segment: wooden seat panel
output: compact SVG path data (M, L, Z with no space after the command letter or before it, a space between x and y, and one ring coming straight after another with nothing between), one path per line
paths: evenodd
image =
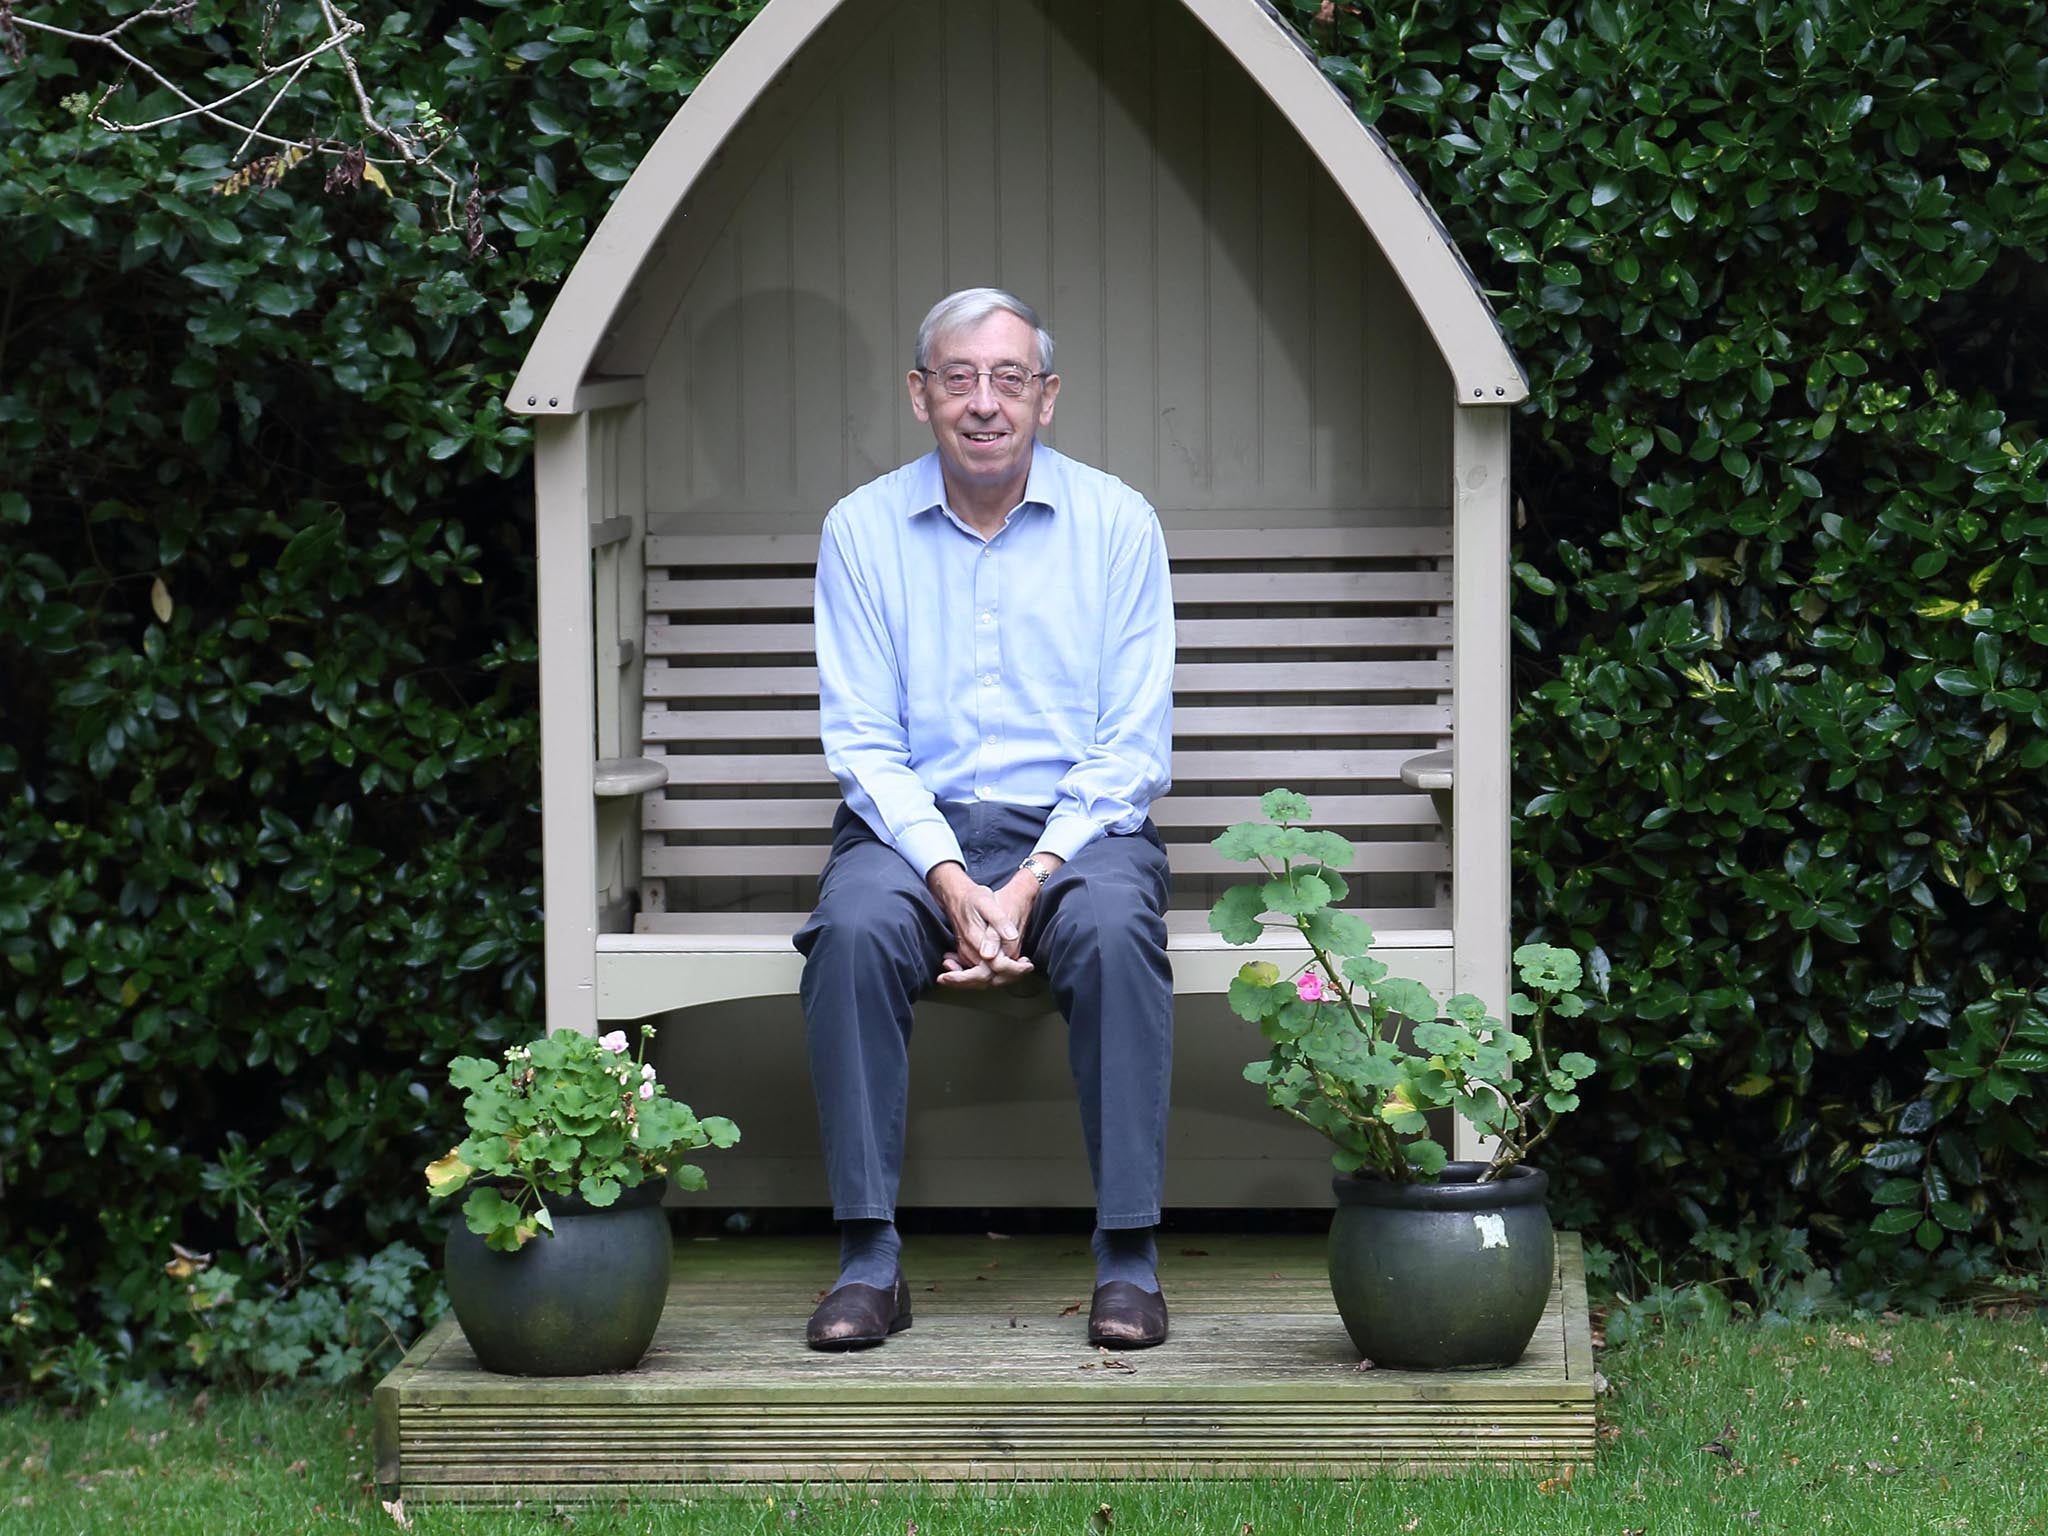
M1449 531L1441 526L1361 526L1168 532L1176 608L1175 792L1153 807L1175 875L1175 904L1202 915L1220 887L1245 873L1208 846L1222 828L1255 814L1256 796L1276 784L1315 791L1319 822L1354 840L1356 896L1402 917L1395 927L1438 931L1447 927L1449 854L1432 800L1400 782L1401 766L1451 740ZM811 609L816 536L649 536L641 754L668 769L669 789L642 802L642 934L683 937L700 918L733 935L812 901L839 796L820 749Z

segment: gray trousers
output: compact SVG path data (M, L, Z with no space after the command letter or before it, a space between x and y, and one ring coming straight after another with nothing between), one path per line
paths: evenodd
M1036 899L1023 939L1023 951L1046 981L1069 1028L1070 1057L1101 1228L1142 1228L1158 1223L1171 1066L1173 982L1166 952L1167 860L1159 835L1148 821L1136 834L1100 838L1055 872ZM954 938L941 907L911 866L842 805L814 913L793 940L806 959L800 987L833 1212L838 1219L893 1219L903 1160L912 1004L929 989ZM940 807L958 838L972 879L998 889L1033 848L1046 815L1016 806L977 803Z

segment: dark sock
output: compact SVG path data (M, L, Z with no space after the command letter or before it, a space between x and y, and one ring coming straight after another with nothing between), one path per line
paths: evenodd
M1091 1247L1096 1263L1096 1285L1100 1286L1115 1281L1124 1281L1156 1294L1161 1290L1157 1275L1157 1252L1154 1228L1106 1229L1098 1227L1091 1238Z
M833 1289L856 1283L886 1290L893 1285L903 1243L892 1220L848 1220L841 1222L841 1272Z

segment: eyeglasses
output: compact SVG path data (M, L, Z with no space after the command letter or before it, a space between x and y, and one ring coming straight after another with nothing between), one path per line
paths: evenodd
M1032 382L1045 376L1041 373L1029 371L1017 365L1005 365L987 370L977 370L960 363L940 369L918 368L918 372L936 380L945 393L952 396L966 396L974 391L980 378L987 377L996 393L1009 398L1021 397Z

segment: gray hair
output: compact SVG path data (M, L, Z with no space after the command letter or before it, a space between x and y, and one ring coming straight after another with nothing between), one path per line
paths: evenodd
M1038 371L1049 374L1053 366L1054 340L1030 305L1006 291L991 287L962 289L941 299L930 309L918 329L914 362L920 370L930 366L933 344L943 336L975 325L998 312L1012 313L1034 329L1039 356Z

